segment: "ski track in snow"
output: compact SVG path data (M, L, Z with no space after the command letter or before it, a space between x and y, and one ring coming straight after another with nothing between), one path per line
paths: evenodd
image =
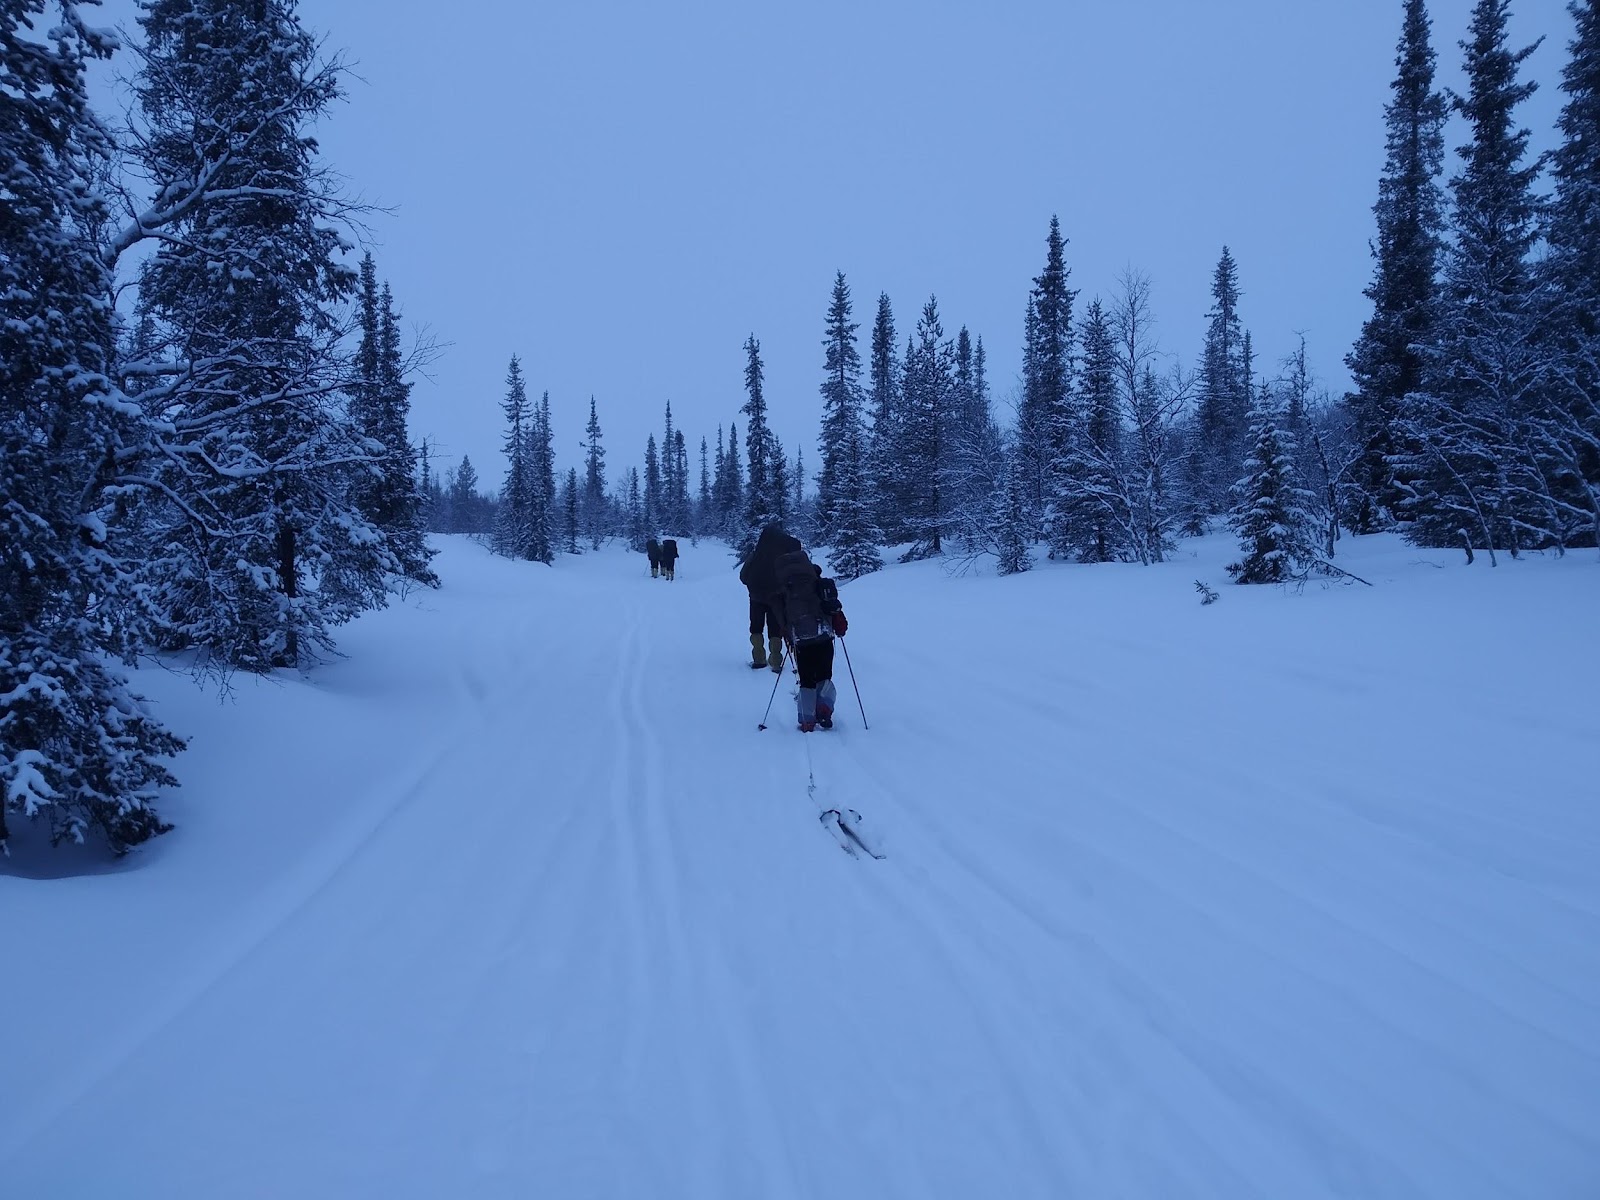
M349 663L271 704L391 706L338 754L367 771L359 788L295 796L299 845L269 826L282 861L234 893L201 871L195 842L109 880L172 922L162 880L197 872L218 910L91 987L127 987L125 1002L0 1098L0 1177L17 1196L917 1197L1590 1197L1600 1186L1600 818L1570 797L1588 762L1570 704L1529 704L1530 687L1464 691L1465 668L1417 673L1352 639L1342 655L1308 652L1302 630L1370 597L1230 593L1215 611L1139 621L1160 574L1089 570L1010 581L944 580L929 563L847 585L854 662L874 726L864 731L842 652L836 729L798 735L787 673L763 733L754 726L773 684L767 672L730 673L722 643L740 641L744 598L719 547L701 546L675 583L648 580L635 558L609 552L552 570L498 561L452 540L442 563L446 590L357 625ZM1438 708L1451 734L1434 754L1369 716L1404 684L1406 712ZM816 819L825 807L855 808L888 859L846 856ZM1066 596L1102 635L1038 642L1039 608ZM1327 737L1306 730L1353 730L1367 761L1285 768ZM76 928L40 902L23 924L87 940L105 887L84 895ZM52 996L40 940L33 1008L71 1002L79 987ZM1449 639L1422 631L1416 655Z

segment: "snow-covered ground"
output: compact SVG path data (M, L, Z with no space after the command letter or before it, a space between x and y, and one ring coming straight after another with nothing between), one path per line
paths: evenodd
M347 659L302 677L239 681L225 703L178 676L144 670L139 684L192 745L164 811L179 829L114 867L74 850L42 857L22 834L0 872L6 1015L0 1065L0 1194L12 1198L275 1197L936 1198L1590 1198L1600 1195L1600 569L1591 553L1490 566L1380 538L1343 546L1341 561L1378 585L1284 590L1226 586L1220 538L1157 568L1050 566L1011 580L900 565L843 588L867 730L841 659L839 728L799 735L785 684L768 731L756 731L774 677L746 669L745 602L724 547L687 546L674 584L650 580L642 556L611 550L547 568L496 560L469 542L444 538L444 585L343 631ZM890 855L882 863L848 857L816 820L830 803L859 809ZM1201 607L1195 577L1223 593Z

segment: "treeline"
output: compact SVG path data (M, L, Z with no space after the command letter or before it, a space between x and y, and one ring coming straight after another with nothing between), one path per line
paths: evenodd
M426 474L423 483L431 527L436 531L484 536L497 554L550 563L558 553L580 553L618 537L640 551L651 534L688 538L721 537L742 548L766 522L776 518L804 530L810 519L803 451L790 464L782 445L767 423L759 342L752 336L746 344L743 451L738 421L717 429L715 450L702 435L693 461L685 433L675 425L670 401L666 401L661 436L648 435L641 461L608 478L603 433L595 400L590 398L583 468L571 467L564 477L555 468L549 393L531 402L519 358L512 356L503 397L505 474L496 494L484 495L477 469L467 457L441 476Z
M332 651L332 629L408 582L432 584L415 453L406 440L409 365L393 299L370 256L352 268L349 231L362 214L319 158L311 130L343 93L344 64L322 56L289 0L147 0L131 45L132 105L127 123L115 129L89 109L85 70L118 47L69 0L6 0L0 7L0 791L0 848L7 842L6 816L41 819L55 841L99 834L118 853L166 829L152 804L182 743L153 718L114 664L153 650L181 652L197 670L223 672L300 666Z
M1600 21L1595 0L1571 5L1577 28L1563 75L1562 147L1547 159L1530 159L1513 111L1535 88L1516 73L1531 49L1508 49L1506 0L1479 0L1465 41L1466 95L1438 91L1425 3L1407 0L1387 121L1387 160L1379 185L1371 316L1348 359L1357 390L1334 401L1311 375L1304 339L1264 366L1242 317L1241 267L1224 246L1212 276L1207 334L1191 369L1159 345L1149 277L1130 270L1111 293L1080 306L1055 218L1023 311L1023 364L1012 415L996 418L981 336L946 335L937 297L930 297L902 344L889 296L879 294L863 361L848 283L838 274L825 316L819 465L810 499L800 455L791 463L767 424L759 343L746 342L744 421L699 442L698 492L691 489L688 450L667 409L664 436L608 487L592 401L586 470L558 481L548 470L548 405L527 409L515 367L507 388L509 470L496 504L436 486L455 527L493 534L502 553L542 559L618 536L640 545L647 531L726 537L740 549L774 516L831 551L836 573L849 579L878 568L888 546L904 561L934 555L994 555L1003 574L1026 570L1040 553L1057 560L1163 562L1177 541L1224 523L1240 538L1239 582L1272 582L1331 572L1340 532L1398 528L1416 544L1521 552L1600 544ZM1445 120L1453 109L1468 126L1458 172L1443 186ZM1547 168L1552 195L1536 190Z

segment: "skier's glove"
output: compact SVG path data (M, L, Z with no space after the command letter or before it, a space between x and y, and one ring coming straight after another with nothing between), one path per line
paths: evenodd
M832 627L835 634L842 637L846 634L848 626L847 620L842 610L837 610L832 615Z

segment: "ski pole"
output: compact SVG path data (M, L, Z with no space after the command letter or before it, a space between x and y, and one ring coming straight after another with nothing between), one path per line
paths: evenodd
M777 672L772 692L769 696L769 701L761 721L758 725L758 731L764 731L767 727L766 722L772 706L778 686L782 679L787 667L787 662L784 668ZM788 647L787 637L784 645Z
M858 706L861 710L864 730L870 728L861 701L859 690L853 670L844 636L840 635L839 641L845 655L848 670L852 681L852 685L858 700Z

